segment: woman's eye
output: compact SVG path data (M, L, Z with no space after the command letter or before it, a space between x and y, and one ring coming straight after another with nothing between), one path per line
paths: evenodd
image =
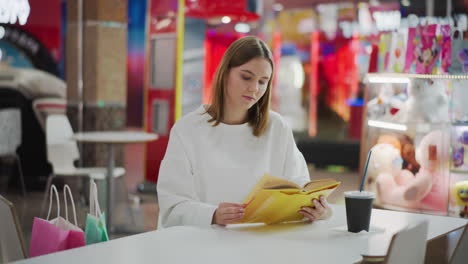
M261 85L265 85L266 83L267 82L259 81L260 86Z
M247 80L251 80L251 77L243 76L242 75L242 79Z

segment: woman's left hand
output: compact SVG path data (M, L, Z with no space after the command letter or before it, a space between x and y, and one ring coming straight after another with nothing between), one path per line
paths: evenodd
M320 199L313 199L312 202L314 205L314 207L310 207L306 206L302 207L298 212L311 221L311 222L317 220L321 219L325 219L331 216L331 209L328 204L324 196L320 196Z

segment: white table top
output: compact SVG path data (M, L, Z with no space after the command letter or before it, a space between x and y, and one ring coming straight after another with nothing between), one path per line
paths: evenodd
M428 215L373 209L371 222L371 226L384 231L378 232L363 232L355 234L344 231L346 223L345 210L343 205L332 205L334 213L330 219L307 224L290 224L267 226L245 226L240 225L227 227L213 226L204 228L184 226L165 229L131 236L80 248L29 259L18 263L155 263L281 263L353 263L361 259L361 253L365 253L372 249L378 248L386 250L392 234L412 222L424 219L429 220L428 240L432 239L461 227L468 223L467 219Z
M101 143L139 143L156 140L159 136L157 134L144 132L132 131L91 131L89 132L85 132L75 133L72 137L73 140L84 142Z

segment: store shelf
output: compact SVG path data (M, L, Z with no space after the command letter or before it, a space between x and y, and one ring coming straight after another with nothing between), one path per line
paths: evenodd
M433 75L429 74L420 74L398 73L368 73L366 76L367 81L370 83L409 83L410 79L468 79L468 75L445 75L437 74Z
M450 126L457 127L467 127L468 129L468 122L454 122L450 124L452 125Z
M468 169L450 169L450 172L452 173L463 174L467 174L468 176Z

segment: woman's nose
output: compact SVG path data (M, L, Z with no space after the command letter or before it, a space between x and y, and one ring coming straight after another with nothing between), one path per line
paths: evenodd
M253 92L257 92L259 88L258 82L257 84L256 82L251 84L250 84L248 88L249 91Z

